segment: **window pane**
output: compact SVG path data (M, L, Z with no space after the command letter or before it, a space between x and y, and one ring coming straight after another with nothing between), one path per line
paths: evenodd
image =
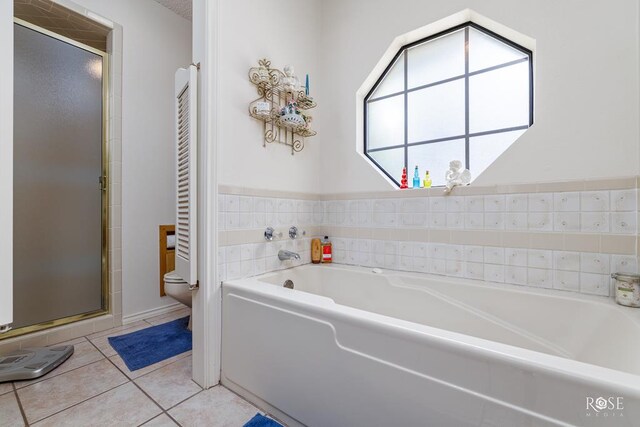
M480 31L473 28L469 28L469 66L471 72L502 64L526 57L527 55L520 51Z
M414 146L408 148L408 163L409 169L408 174L411 180L415 166L418 165L421 179L423 179L426 169L430 171L433 186L445 185L445 174L449 167L449 162L453 160L460 160L464 165L465 155L465 141L462 139L449 141Z
M404 90L404 54L398 58L396 62L383 79L380 84L371 96L370 99L372 99L400 92Z
M526 130L509 132L487 135L479 137L470 138L470 170L473 178L477 177L501 155L507 150L509 146L519 138Z
M408 98L408 128L409 142L416 142L465 134L465 103L464 80L460 79L452 82L434 86L409 93Z
M408 88L412 88L446 79L464 74L465 67L464 50L464 29L463 29L409 49L406 53L408 56Z
M525 125L529 125L529 71L528 62L518 64L470 77L469 89L470 97L470 133Z
M404 95L400 95L393 97L367 103L367 116L368 136L367 145L368 149L404 144Z
M378 163L383 170L396 179L399 184L402 176L402 170L404 166L404 148L397 148L395 149L386 150L369 153L369 156Z

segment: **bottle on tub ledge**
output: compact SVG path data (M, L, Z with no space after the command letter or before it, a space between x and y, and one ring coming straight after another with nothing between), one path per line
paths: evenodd
M311 241L311 260L313 264L320 264L322 261L322 246L321 239L317 238L313 238Z
M408 189L408 185L407 183L408 181L407 176L407 172L406 167L403 167L402 172L400 189Z
M324 237L321 242L322 252L322 263L332 263L332 244L328 237L329 236L324 236Z
M426 171L423 183L424 188L431 188L432 184L432 180L431 179L429 170L426 170Z
M420 187L420 178L418 165L416 165L414 170L413 183L413 189L419 189Z

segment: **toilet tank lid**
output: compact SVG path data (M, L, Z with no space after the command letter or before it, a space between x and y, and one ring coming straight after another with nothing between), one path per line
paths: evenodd
M167 282L181 283L185 281L182 278L176 274L175 270L170 272L169 272L164 275L164 281Z

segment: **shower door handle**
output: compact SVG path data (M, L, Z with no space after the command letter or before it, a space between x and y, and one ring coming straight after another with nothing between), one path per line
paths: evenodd
M107 177L103 175L99 177L99 189L104 192L105 191L107 190Z

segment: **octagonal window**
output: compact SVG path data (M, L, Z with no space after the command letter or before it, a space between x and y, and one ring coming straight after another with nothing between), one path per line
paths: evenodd
M365 122L364 154L398 186L401 179L402 169L406 166L410 182L416 164L423 179L425 171L429 171L434 186L445 185L445 173L451 160L461 160L476 178L533 124L532 52L523 47L473 23L467 23L402 47L364 99Z

